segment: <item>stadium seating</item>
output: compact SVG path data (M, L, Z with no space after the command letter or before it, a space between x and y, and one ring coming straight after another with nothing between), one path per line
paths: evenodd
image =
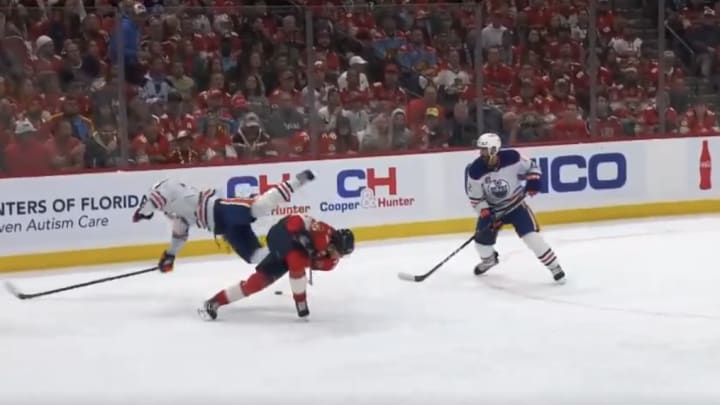
M49 0L42 10L35 2L14 2L0 14L0 175L24 176L132 166L187 165L381 153L417 152L472 147L480 132L498 132L509 145L550 142L585 142L649 136L682 136L703 135L719 131L716 114L720 87L720 1L690 0L498 0L451 2L355 1L351 7L340 1L165 1Z

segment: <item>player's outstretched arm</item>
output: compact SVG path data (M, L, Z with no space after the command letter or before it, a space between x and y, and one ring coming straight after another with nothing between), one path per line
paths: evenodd
M189 226L181 217L173 219L170 247L162 253L157 267L164 273L171 272L174 268L174 262L177 255L184 246L188 239L189 233Z

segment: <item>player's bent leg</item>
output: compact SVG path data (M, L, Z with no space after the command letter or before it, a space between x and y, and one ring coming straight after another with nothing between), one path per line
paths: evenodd
M251 226L252 225L237 225L227 230L224 236L226 241L239 256L248 263L260 263L263 258L266 257L269 252L266 247L262 247L258 238Z
M213 320L217 318L217 312L219 307L226 305L244 298L256 293L264 289L274 281L262 272L257 271L246 279L238 284L234 284L220 291L204 303L203 308L199 311L201 316Z
M287 272L287 266L274 255L268 254L258 265L255 272L247 279L237 284L232 285L216 294L204 303L202 308L198 311L202 318L215 320L217 317L218 308L257 293L273 283Z
M297 175L291 180L281 182L257 198L252 204L251 211L253 217L258 218L270 215L273 209L281 204L290 202L292 195L300 188L307 183L313 180L315 176L313 172L309 170L305 170Z
M560 265L556 255L552 249L539 232L539 226L530 208L523 204L513 211L508 216L518 235L526 245L551 272L555 281L560 282L564 282L565 278L565 274Z
M475 266L473 273L476 275L481 275L487 272L491 268L499 263L499 256L494 247L498 231L495 227L490 229L476 229L476 232L474 240L476 250L481 260L481 262Z

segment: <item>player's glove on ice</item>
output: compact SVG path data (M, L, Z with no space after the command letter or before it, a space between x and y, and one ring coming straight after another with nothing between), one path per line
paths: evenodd
M541 180L539 175L535 174L527 176L526 181L526 185L525 190L528 195L533 196L538 193L541 189Z
M160 259L158 264L158 268L161 272L166 273L172 271L174 267L175 255L169 254L166 250L162 255Z

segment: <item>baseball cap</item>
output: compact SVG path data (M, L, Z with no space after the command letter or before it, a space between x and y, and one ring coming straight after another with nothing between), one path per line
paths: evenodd
M363 58L360 56L354 56L350 58L349 63L350 65L361 64L367 64L367 61Z

